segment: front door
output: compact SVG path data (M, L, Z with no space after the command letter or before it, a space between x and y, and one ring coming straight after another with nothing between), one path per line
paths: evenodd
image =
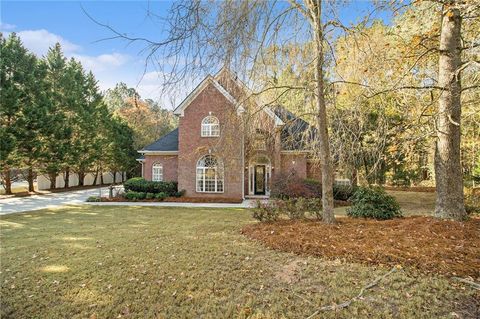
M255 195L265 195L266 193L265 177L266 171L266 166L264 165L255 165L255 176L254 191Z

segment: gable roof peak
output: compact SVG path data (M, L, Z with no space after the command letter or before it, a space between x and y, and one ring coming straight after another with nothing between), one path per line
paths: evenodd
M184 116L184 111L191 103L209 84L213 84L214 87L229 101L234 105L238 113L244 112L244 109L240 103L221 85L218 82L212 75L208 74L197 86L177 107L173 112L175 115Z

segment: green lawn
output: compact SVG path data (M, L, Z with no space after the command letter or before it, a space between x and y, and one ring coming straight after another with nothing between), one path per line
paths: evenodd
M326 261L312 257L303 257L269 250L239 234L242 225L252 222L249 211L238 209L202 209L102 206L82 206L1 216L1 291L0 318L265 318L306 318L320 306L342 302L356 295L363 286L390 270L382 267L375 268L339 261ZM476 303L472 289L442 277L426 277L411 270L402 270L388 277L376 287L366 292L363 299L342 310L323 313L318 318L447 318L468 317Z

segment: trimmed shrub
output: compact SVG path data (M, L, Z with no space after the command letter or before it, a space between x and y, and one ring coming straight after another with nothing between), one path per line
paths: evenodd
M87 198L86 202L101 202L101 198L98 196L91 196Z
M179 191L176 192L173 197L183 197L185 195L186 191L184 188L183 190Z
M156 197L156 194L152 193L146 193L146 199L152 199Z
M136 200L141 200L146 198L146 193L142 192L131 191L127 191L124 195L124 196L127 200L138 201Z
M337 200L348 201L353 195L355 191L355 189L353 186L349 185L334 184L333 189L333 196L335 200Z
M274 201L269 201L265 202L257 201L256 204L255 208L253 210L253 217L261 222L272 222L278 220L280 213L276 204Z
M351 217L369 218L383 220L391 219L397 217L401 217L402 213L399 205L395 198L387 194L383 189L378 187L372 188L359 187L355 192L351 199L352 201L352 206L347 209L347 215Z
M163 192L159 192L161 193L155 194L155 198L158 200L162 201L168 196Z
M175 196L178 191L178 187L177 183L172 181L168 182L162 181L163 182L155 181L148 181L143 178L137 177L136 178L132 178L128 180L124 183L124 187L126 192L131 191L147 193L152 193L156 194L162 192L170 196Z

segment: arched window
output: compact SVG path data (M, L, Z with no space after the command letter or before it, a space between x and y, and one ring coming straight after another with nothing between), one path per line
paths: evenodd
M224 191L224 183L223 164L214 156L210 155L206 155L198 160L196 170L196 188L197 192L218 192L220 193Z
M209 115L202 120L201 127L201 136L204 137L218 137L220 133L220 127L218 118L217 118L213 116Z
M163 168L162 164L156 163L155 162L152 166L152 181L163 181Z

